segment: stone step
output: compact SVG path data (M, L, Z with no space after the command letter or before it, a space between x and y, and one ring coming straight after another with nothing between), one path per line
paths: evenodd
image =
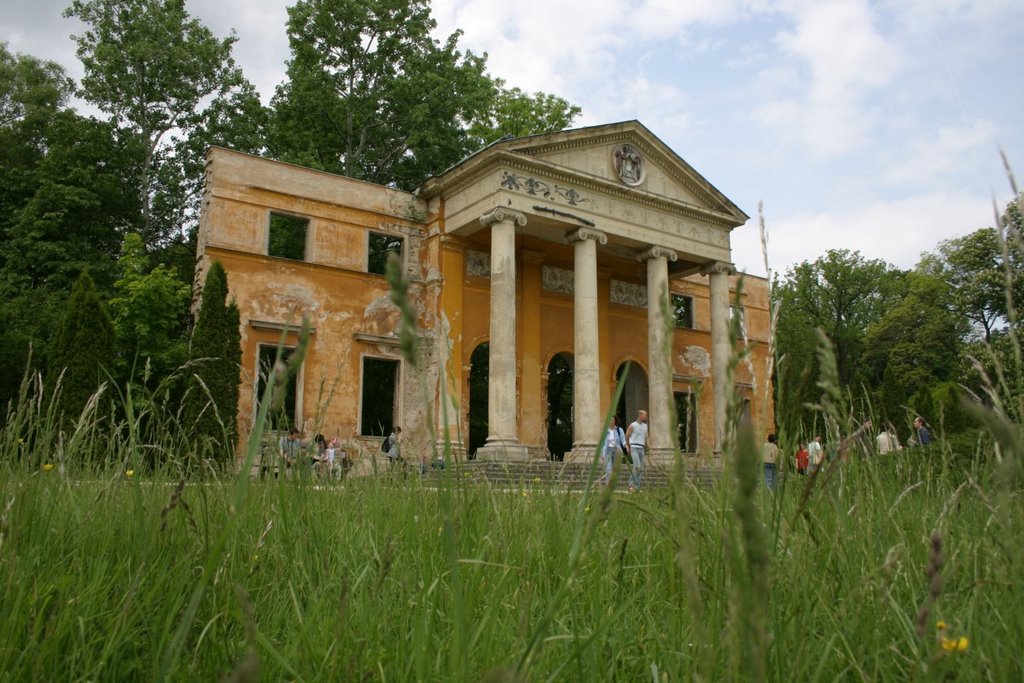
M586 486L590 476L590 466L583 463L567 463L552 461L510 462L491 462L469 461L456 464L454 472L456 478L500 486L516 487L533 486L557 486L580 490ZM646 488L667 488L671 472L662 466L649 466L645 469L642 485ZM712 487L718 480L721 473L717 468L703 466L686 469L689 479L702 487ZM617 488L628 488L629 472L628 466L618 472ZM425 481L438 480L443 476L441 470L429 470L424 476ZM598 478L602 472L598 470L595 474Z

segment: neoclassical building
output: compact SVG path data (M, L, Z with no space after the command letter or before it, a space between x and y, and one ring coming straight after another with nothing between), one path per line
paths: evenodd
M631 121L499 141L407 192L219 148L209 149L198 248L197 284L213 261L221 261L241 313L243 376L238 414L242 434L250 429L267 372L280 345L289 354L304 315L312 322L311 344L274 427L293 425L374 449L394 425L403 427L406 457L429 452L447 439L460 455L511 460L593 454L609 410L629 422L640 408L649 410L652 455L665 459L677 445L683 453L711 455L720 445L730 399L764 430L774 421L768 373L768 299L764 279L737 276L731 263L730 232L749 217L639 122ZM417 363L399 352L400 311L390 299L385 273L388 259L398 258L416 313ZM733 364L730 328L735 317L743 360ZM611 406L619 379L625 377L619 402Z

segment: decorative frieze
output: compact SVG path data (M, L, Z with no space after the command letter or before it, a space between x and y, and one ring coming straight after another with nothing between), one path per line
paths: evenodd
M545 290L570 294L574 294L574 272L571 270L544 265L542 268L542 285Z
M465 253L465 262L466 274L470 276L486 278L490 278L490 256L488 253L474 250L467 250Z
M610 292L611 302L614 303L642 308L646 308L647 304L647 291L646 287L637 284L624 282L612 279L610 282Z
M555 201L561 200L572 206L576 206L591 201L574 189L552 184L530 177L516 175L507 171L503 171L500 186L504 189L523 192L530 195L538 196Z

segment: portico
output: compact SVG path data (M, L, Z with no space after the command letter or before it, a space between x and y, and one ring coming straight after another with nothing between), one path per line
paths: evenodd
M603 439L603 426L615 384L615 362L627 356L647 371L651 457L665 461L674 452L676 428L672 422L677 371L674 356L673 282L701 277L710 283L711 376L725 378L731 349L728 336L730 231L748 218L638 122L626 123L497 143L439 177L428 180L416 193L444 215L443 232L466 240L467 282L486 287L489 376L486 442L476 450L476 458L510 460L547 457L543 434L552 424L540 424L536 393L546 377L536 352L566 333L546 334L548 308L571 333L563 353L572 357L572 446L565 458L590 457ZM636 318L636 311L622 312L610 291L616 281L640 298L645 320L640 327L628 320L629 337L602 328L602 321ZM704 439L709 451L720 448L725 425L727 392L714 389L713 437ZM465 333L480 324L462 321L464 356L484 340L469 341ZM457 381L462 406L471 400L464 381ZM448 429L455 434L456 415Z

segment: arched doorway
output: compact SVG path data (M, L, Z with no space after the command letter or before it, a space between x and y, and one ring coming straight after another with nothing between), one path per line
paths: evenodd
M548 379L547 390L548 400L547 423L547 450L551 459L560 461L564 458L564 454L572 449L573 441L573 357L567 353L559 353L552 358L548 365Z
M637 412L641 409L649 410L648 403L649 397L647 376L643 368L638 363L627 361L620 365L616 371L616 384L620 381L624 373L628 372L625 383L616 408L616 416L620 425L624 429L636 419Z
M489 344L485 342L477 346L471 355L469 377L469 421L467 455L468 459L474 459L477 449L484 445L488 436L488 394L489 372Z

